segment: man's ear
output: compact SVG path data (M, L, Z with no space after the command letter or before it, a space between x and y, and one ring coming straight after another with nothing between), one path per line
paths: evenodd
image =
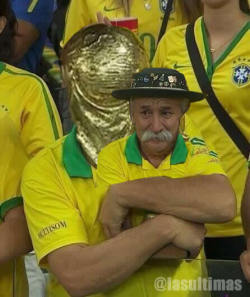
M7 21L6 17L5 16L1 16L0 19L0 35L2 33L6 25Z
M185 114L184 114L180 117L179 124L180 122L179 127L179 133L182 134L185 130Z

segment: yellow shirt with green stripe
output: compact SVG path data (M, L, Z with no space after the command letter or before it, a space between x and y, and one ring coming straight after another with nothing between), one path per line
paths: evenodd
M6 64L0 62L0 111L8 115L11 119L19 137L26 155L29 159L46 146L52 143L57 138L62 136L62 130L59 115L56 109L54 102L46 85L40 78L33 74ZM23 259L19 258L15 267L12 262L0 267L1 274L0 277L0 297L12 297L12 286L15 279L17 280L17 287L16 291L21 297L26 296L24 292L26 285ZM20 197L11 199L9 195L1 196L6 200L1 207L3 214L9 207L14 207L22 202ZM14 167L7 168L8 164L8 158L4 158L2 165L11 171L4 176L7 178L4 182L8 183L10 191L15 188L9 179L12 178ZM16 157L14 158L15 164L19 165L24 160L20 155L20 159ZM1 146L3 148L5 140L1 138ZM21 176L17 176L16 182L20 181ZM11 156L12 150L9 150L10 158L15 155ZM18 151L15 156L22 153ZM19 174L18 169L15 174Z
M130 136L123 138L108 145L101 151L98 158L97 177L98 186L106 187L113 184L134 180L160 176L164 176L174 178L183 178L197 175L224 174L224 172L220 165L220 163L216 153L209 150L202 138L196 137L184 140L183 136L179 134L172 154L168 155L157 168L143 158L140 152L136 134L135 133ZM154 265L153 262L146 263L142 269L144 282L143 286L147 296L167 296L159 294L153 287L153 281L160 275L166 278L168 277L179 280L184 279L195 279L206 276L206 271L203 266L203 261L195 261L189 262L177 261L168 261L164 262L164 270L162 265ZM132 219L133 225L140 224L145 218L147 211L142 210L133 210ZM191 293L186 291L182 292L171 292L171 296L203 296L201 292ZM197 258L205 260L202 252Z
M19 133L26 152L30 158L33 156L40 150L57 139L62 136L62 129L59 115L53 100L47 87L41 78L31 73L0 62L0 108L6 111L12 119Z
M120 18L124 17L124 9L117 6L113 0L97 0L93 1L89 0L71 0L71 2L66 17L66 22L64 36L62 43L63 47L71 37L82 28L86 26L97 22L96 12L100 12L109 19ZM130 16L134 17L138 17L138 35L144 44L150 59L150 61L152 60L156 49L158 36L164 14L164 9L166 6L167 0L154 0L150 1L151 9L146 10L144 1L133 0L132 2ZM180 2L182 0L175 0L174 3L172 12L169 19L168 28L187 23L187 19L181 11Z
M19 136L14 124L6 112L0 109L0 146L1 146L0 163L0 226L4 220L7 213L12 209L21 205L22 205L22 200L20 190L20 184L22 171L28 159L26 155ZM20 297L24 297L28 296L27 280L23 261L22 257L15 260L10 261L5 264L1 264L0 269L0 297L10 297L15 296Z
M97 186L96 181L96 171L90 167L83 155L79 144L76 139L76 129L74 128L71 133L44 150L31 160L25 169L23 176L22 189L24 200L25 211L34 247L40 264L47 266L46 256L57 249L72 244L78 244L95 245L105 240L105 238L102 227L98 220L98 215L106 187ZM102 297L107 296L111 297L144 296L153 296L157 297L165 296L165 293L154 290L154 279L162 274L168 276L169 269L165 270L159 263L158 267L151 263L148 263L119 286L114 289L107 292L93 295L91 296ZM68 296L66 292L54 282L55 288L51 288L49 296ZM186 278L190 279L190 275L197 275L193 265L189 265L190 268L186 273ZM180 292L170 295L180 297L189 296L188 292ZM199 296L203 296L200 292L193 296ZM188 265L187 264L178 263L178 265ZM171 269L175 272L175 268ZM148 291L148 295L144 292Z
M203 18L201 17L195 22L195 37L202 59L204 65L213 88L220 102L231 117L248 140L250 139L250 117L249 113L250 107L250 102L249 98L250 90L250 53L249 49L250 39L250 22L246 23L218 59L213 64L211 55L209 50L208 39ZM244 157L222 127L213 113L206 100L191 104L188 114L196 126L200 127L201 132L208 145L213 147L220 156L222 166L230 180L237 197L237 215L234 220L226 224L208 225L208 232L207 236L212 237L237 236L243 234L240 212L241 201L244 189L247 173L247 165ZM165 35L160 43L153 63L155 67L163 67L174 68L185 75L189 89L199 92L201 91L195 76L187 51L185 41L185 36L186 26L179 26L171 30Z

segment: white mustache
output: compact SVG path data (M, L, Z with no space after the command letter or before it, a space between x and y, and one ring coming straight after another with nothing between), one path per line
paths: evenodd
M160 132L156 133L149 130L144 131L141 138L141 141L144 142L151 140L158 140L162 142L167 141L165 142L169 142L173 140L173 134L169 131L165 129Z

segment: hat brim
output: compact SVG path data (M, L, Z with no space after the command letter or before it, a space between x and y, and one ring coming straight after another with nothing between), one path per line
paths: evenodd
M142 97L148 98L146 97L155 98L168 98L170 97L178 99L179 98L186 98L190 100L190 102L195 102L203 99L204 97L203 93L194 92L176 88L164 88L160 87L156 88L150 87L139 87L137 88L119 89L112 92L113 97L117 98L118 99L123 99L128 100L132 98L144 98Z

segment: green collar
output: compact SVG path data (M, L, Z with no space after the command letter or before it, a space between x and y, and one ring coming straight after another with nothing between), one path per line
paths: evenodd
M230 53L237 45L243 37L246 32L250 29L250 21L246 21L246 22L242 27L240 30L233 38L226 48L217 59L214 63L212 60L212 56L210 52L209 43L207 34L205 26L204 17L200 17L200 21L201 25L201 29L204 45L206 55L207 63L207 73L210 80L211 82L213 74L218 65L222 63L227 57Z
M93 177L91 166L89 165L82 152L79 144L76 137L77 130L75 125L72 130L66 137L63 146L63 163L67 172L71 178L72 177L91 178Z
M142 165L142 157L140 152L136 133L133 133L128 139L126 143L125 150L125 155L128 163L132 163L138 165ZM184 140L181 134L179 134L177 138L177 139L173 153L171 154L170 163L172 165L180 164L185 162L187 157L188 151Z
M0 74L3 72L6 66L6 64L2 62L0 62Z

